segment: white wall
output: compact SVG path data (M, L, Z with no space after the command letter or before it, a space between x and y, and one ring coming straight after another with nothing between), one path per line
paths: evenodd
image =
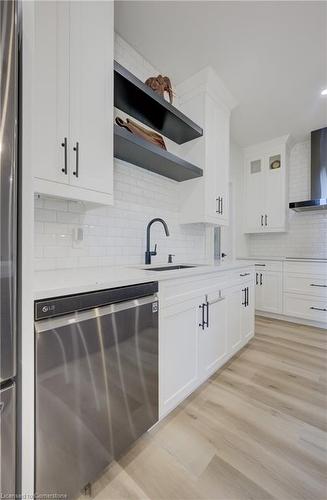
M158 256L153 258L153 262L166 262L168 253L176 254L175 260L199 261L205 257L205 225L182 226L178 224L179 204L178 183L116 159L114 170L114 192L115 202L113 207L91 207L82 203L41 197L35 200L35 270L79 267L101 265L143 264L144 260L146 226L149 220L159 216L166 220L172 235L167 239L160 224L153 225L152 243L158 242ZM148 62L116 34L115 41L115 59L144 81L148 76L158 74L158 70L152 67ZM73 244L74 229L82 226L85 236L83 244Z
M253 256L280 256L303 257L327 257L327 216L325 211L320 211L304 213L299 213L289 210L289 227L287 233L261 234L249 236L249 254ZM294 144L290 156L289 177L289 201L301 201L310 199L310 141Z

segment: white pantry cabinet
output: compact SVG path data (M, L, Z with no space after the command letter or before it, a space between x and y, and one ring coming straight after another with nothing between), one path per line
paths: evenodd
M287 169L289 153L289 136L285 136L271 141L248 147L244 151L244 196L243 194L244 218L243 225L245 233L280 232L286 231L287 209Z
M236 104L233 98L213 70L209 66L178 86L176 90L179 99L180 109L203 127L203 137L182 145L181 148L183 157L197 165L203 169L203 177L183 182L180 186L181 194L181 212L180 219L181 223L204 223L225 226L229 224L229 167L230 145L230 117L232 109Z
M159 356L159 371L160 417L166 415L218 369L254 335L254 326L253 273L251 268L244 273L244 269L236 271L199 276L182 280L169 280L160 283L159 291L160 303Z
M36 192L62 197L112 205L113 199L113 12L113 2L90 1L34 2L34 32L29 35L34 47L34 58L30 76L35 90L32 108L33 125L32 136L32 154L34 173L34 188Z

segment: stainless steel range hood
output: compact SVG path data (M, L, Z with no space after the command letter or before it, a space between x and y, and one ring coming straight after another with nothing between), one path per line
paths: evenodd
M327 127L322 128L311 132L311 199L306 201L296 202L289 203L289 208L299 212L304 211L327 210Z

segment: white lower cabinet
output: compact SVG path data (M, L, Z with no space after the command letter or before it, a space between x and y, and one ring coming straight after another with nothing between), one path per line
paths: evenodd
M203 294L201 296L187 300L161 310L160 329L160 343L159 347L160 353L160 361L159 376L160 384L159 388L160 396L160 414L166 414L172 409L181 401L190 394L197 384L198 374L198 337L199 325L201 314L200 306L203 301Z
M225 292L227 301L227 350L228 354L234 353L240 349L244 344L244 343L254 336L254 290L253 279L246 281L244 284L231 287L223 291Z
M246 302L244 306L243 301L244 303L243 299L241 303L243 306L241 309L241 334L242 342L250 340L254 336L255 320L255 313L254 315L255 307L255 296L253 280L246 282L244 287L247 291L246 292ZM244 292L243 288L242 295Z
M221 366L225 359L227 354L227 299L218 288L207 294L205 302L202 306L205 319L207 324L201 325L199 331L199 376L201 380L205 380Z
M253 273L248 273L246 280L235 278L231 271L230 276L226 276L219 281L219 277L198 281L180 282L176 280L160 284L160 306L159 379L159 407L160 417L165 416L207 379L218 369L254 335L254 296ZM230 286L231 281L236 284Z
M282 313L282 273L273 271L262 271L264 270L256 271L255 278L255 294L256 310L265 311L280 314Z
M317 298L310 296L297 294L285 293L284 296L284 311L287 316L302 318L319 322L327 324L327 299Z
M255 308L259 314L264 316L277 315L283 319L301 323L305 320L314 326L327 328L327 262L323 260L319 261L299 260L285 260L281 259L270 260L258 259L255 264Z
M227 289L223 291L226 293L227 301L227 346L228 352L236 352L240 347L242 342L241 329L241 307L244 307L242 303L242 294L241 289L239 285Z

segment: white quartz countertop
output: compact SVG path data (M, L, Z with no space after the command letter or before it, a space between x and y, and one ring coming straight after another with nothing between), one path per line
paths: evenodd
M252 261L242 260L234 261L213 265L201 265L181 263L175 263L171 265L195 265L195 267L185 269L161 271L151 271L151 267L157 267L166 265L168 264L157 264L150 266L129 267L94 267L74 269L65 269L45 271L36 271L34 274L34 300L38 300L88 292L147 282L189 277L241 268L254 265ZM149 270L143 268L147 267Z
M327 258L314 258L306 257L308 258L302 257L296 257L274 256L248 256L248 257L237 258L239 259L237 260L257 261L286 261L290 262L294 261L299 262L327 262Z

